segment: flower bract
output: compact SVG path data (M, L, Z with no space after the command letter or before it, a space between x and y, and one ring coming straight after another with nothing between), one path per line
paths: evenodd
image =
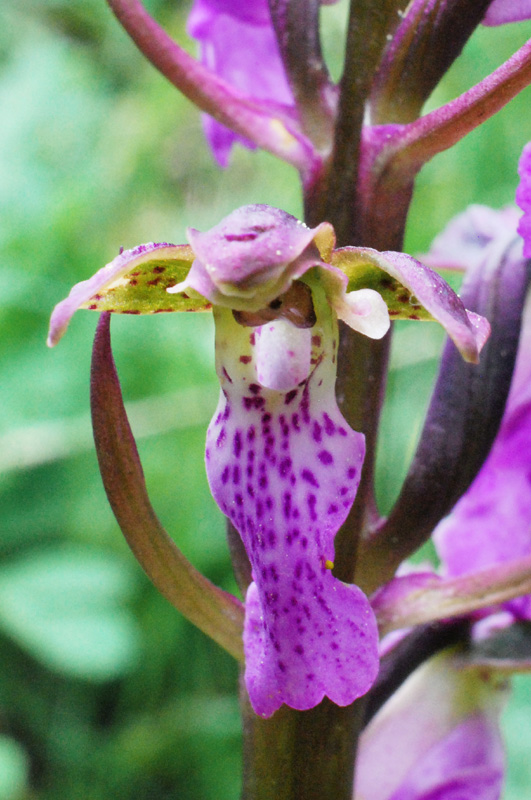
M501 425L489 456L472 484L451 512L435 529L434 539L446 573L451 576L462 575L531 554L531 490L529 478L529 454L531 446L531 373L529 356L531 345L531 309L529 303L523 319L517 359L510 391ZM502 257L505 252L513 259L523 260L522 244L517 235L518 212L511 207L498 212L476 205L452 221L435 243L435 261L444 259L444 252L455 253L456 267L471 268L477 260ZM526 596L508 602L507 607L519 617L531 618L531 598Z

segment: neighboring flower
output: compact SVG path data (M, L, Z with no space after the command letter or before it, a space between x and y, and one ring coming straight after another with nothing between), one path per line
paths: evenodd
M524 241L524 256L531 259L531 142L524 147L519 164L519 170L520 181L516 196L516 201L524 213L519 222L518 231Z
M255 712L268 717L283 703L301 710L315 706L325 695L338 705L348 705L370 688L378 669L377 632L374 615L366 596L355 586L344 584L333 576L334 538L354 502L364 455L364 436L350 429L336 405L335 392L338 317L363 334L379 339L389 328L389 313L395 318L438 319L468 360L475 360L489 330L487 321L466 311L458 297L438 275L405 254L358 248L334 249L334 231L327 222L311 229L279 209L256 205L238 209L208 232L187 231L191 247L149 243L123 253L89 280L77 285L52 314L49 343L57 342L77 308L136 314L213 308L216 328L216 367L221 387L220 400L207 434L206 466L213 497L240 533L252 566L253 580L247 592L245 630L246 684Z
M498 719L506 698L506 683L484 668L464 668L458 651L447 651L432 659L415 671L373 718L361 736L356 765L355 800L500 800L504 770L504 754Z
M218 75L244 94L258 100L264 100L278 105L293 106L293 97L285 75L267 0L254 0L250 4L237 0L196 0L188 20L188 31L199 43L202 62ZM207 115L203 115L205 134L216 159L221 166L227 166L232 145L237 141L254 150L255 145Z
M531 18L531 0L493 0L489 7L483 20L483 24L489 26L495 26L507 23L523 21Z
M501 426L488 458L471 486L452 511L437 527L434 533L434 540L446 574L452 576L465 574L531 554L531 306L528 305L523 321L518 354L511 388ZM436 241L427 262L443 265L444 253L448 253L451 267L471 268L479 259L501 258L504 253L510 252L510 258L523 259L522 246L517 244L517 212L513 208L498 212L476 205L452 221ZM531 619L531 596L511 600L505 607L517 616ZM519 201L523 208L526 189L519 188ZM528 221L518 227L521 232L526 229ZM507 250L512 241L516 245Z

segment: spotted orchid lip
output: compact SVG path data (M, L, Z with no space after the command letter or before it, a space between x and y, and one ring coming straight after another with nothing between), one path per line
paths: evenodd
M247 592L244 638L247 689L255 712L267 718L283 703L300 710L313 707L326 696L339 705L347 705L369 689L378 670L377 631L374 615L366 597L357 587L344 584L332 575L335 534L346 517L355 498L364 456L364 436L350 429L338 409L334 393L338 325L323 288L317 282L311 286L316 320L312 328L297 328L282 318L255 328L239 326L229 309L215 308L217 369L221 385L220 401L207 435L206 463L209 482L215 500L239 532L251 561L253 580Z

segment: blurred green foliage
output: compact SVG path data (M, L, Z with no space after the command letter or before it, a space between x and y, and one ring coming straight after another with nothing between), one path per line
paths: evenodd
M240 734L236 693L238 672L229 657L186 622L153 589L124 544L105 499L92 447L88 411L89 360L96 315L79 314L59 348L48 352L44 344L49 312L76 281L86 278L124 247L151 240L183 242L186 225L208 228L236 206L251 202L270 203L300 216L301 204L296 173L266 154L235 150L231 167L220 174L204 144L199 115L137 52L101 0L22 0L1 10L0 41L0 184L1 312L0 453L0 800L236 799L240 777ZM204 432L218 395L213 369L212 326L208 314L164 317L113 319L114 350L155 509L186 555L217 584L236 592L224 539L224 524L208 492L203 463ZM513 200L518 155L529 133L529 91L457 147L434 160L419 178L408 234L409 251L423 251L447 220L472 201L499 206ZM390 508L413 452L436 369L442 334L428 323L419 338L416 324L398 325L379 452L378 493L383 511ZM531 32L528 24L479 32L432 101L435 105L463 90L504 60ZM531 776L526 750L530 742L529 680L519 678L514 702L506 716L510 768L506 800L527 797ZM345 0L322 12L333 73L339 76ZM152 0L150 8L180 42L193 49L183 30L188 6L171 0Z

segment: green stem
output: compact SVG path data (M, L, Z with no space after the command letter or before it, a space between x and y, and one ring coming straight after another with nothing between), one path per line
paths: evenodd
M348 707L338 707L326 699L318 706L308 711L302 712L283 706L271 719L263 720L254 714L243 691L242 705L244 728L244 775L242 800L332 800L351 800L354 772L355 748L358 732L364 716L365 702L363 698Z

